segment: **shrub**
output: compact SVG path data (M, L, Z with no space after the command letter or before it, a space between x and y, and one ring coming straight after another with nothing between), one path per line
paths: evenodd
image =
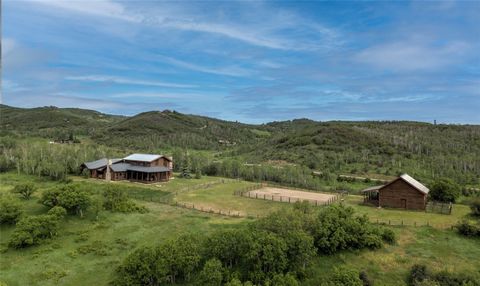
M311 231L314 237L315 245L320 253L331 254L340 250L349 249L359 249L367 247L373 249L378 248L382 246L382 232L379 227L371 225L366 216L354 217L354 212L352 208L341 205L335 205L321 209L316 220L312 222Z
M363 284L363 286L373 286L374 284L372 280L370 279L365 271L362 271L359 273L359 277Z
M430 279L438 283L438 285L443 286L459 286L476 285L480 285L480 279L477 275L477 277L473 277L467 274L463 273L453 273L445 271L441 271L432 275Z
M473 216L480 217L480 198L476 198L472 200L470 208L471 208L471 213Z
M455 227L459 233L465 236L476 237L474 236L480 237L480 227L478 226L476 226L465 220L459 222Z
M112 187L108 187L103 193L104 202L103 203L104 208L113 212L122 212L126 213L131 212L138 212L143 213L148 212L146 208L138 205L129 199L125 191L121 189L116 189Z
M460 188L458 184L447 178L443 178L435 182L430 188L429 195L431 199L435 201L446 202L450 202L454 203L460 195Z
M83 216L83 211L89 206L90 202L90 196L86 191L71 185L66 185L58 188L51 189L44 192L41 199L41 203L47 206L51 207L60 206L68 211L66 212L80 214L78 215Z
M9 196L3 195L1 196L0 197L0 224L12 224L16 223L19 219L23 211L21 205L18 201L11 197Z
M36 191L36 187L31 183L26 183L24 184L16 185L12 191L14 193L20 194L23 198L27 200L30 199L32 194Z
M396 238L395 234L392 230L387 228L383 228L381 235L383 240L384 241L390 244L394 244L396 242Z
M360 275L358 271L354 269L352 269L345 267L337 267L339 268L335 268L334 273L331 279L332 285L341 286L363 286L363 282L360 278Z
M426 265L420 264L416 264L414 265L413 265L410 271L408 278L408 284L414 286L418 284L415 284L423 281L429 277L429 274L428 274Z
M119 276L114 282L115 285L163 285L166 281L175 284L179 280L188 282L194 270L196 270L200 262L200 245L196 237L183 235L175 239L166 241L162 245L155 247L145 247L137 249L135 252L129 255L118 269Z
M59 223L66 211L60 207L54 207L47 215L30 216L22 218L17 224L15 229L9 241L9 245L14 248L22 248L33 245L40 244L44 240L56 236L58 231Z

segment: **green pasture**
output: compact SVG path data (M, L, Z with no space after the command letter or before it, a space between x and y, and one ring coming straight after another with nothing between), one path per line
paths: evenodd
M59 235L43 244L22 250L9 249L7 245L14 226L0 226L0 281L12 285L108 285L116 268L124 258L138 246L155 244L181 233L203 233L222 228L234 228L247 223L249 219L221 216L149 201L149 199L136 201L149 209L147 214L134 213L128 214L101 212L98 221L89 213L83 218L70 216L63 222ZM376 251L345 252L331 256L319 256L308 269L308 278L302 285L318 285L321 277L333 271L334 267L342 265L360 270L365 270L377 285L403 285L409 268L416 263L426 263L434 269L474 273L480 269L480 240L461 237L449 228L468 214L469 210L465 205L455 205L452 215L445 215L403 210L383 209L361 205L362 197L350 195L344 198L343 203L353 207L359 214L365 214L374 222L389 222L396 225L403 221L405 226L391 226L398 236L398 242ZM234 192L254 184L243 181L204 176L200 179L186 179L176 178L169 182L152 185L124 182L108 182L72 176L73 183L97 194L107 185L115 186L128 192L144 194L145 198L171 196L179 202L190 203L206 208L237 211L254 216L260 216L282 208L291 208L291 204L235 196ZM40 189L29 201L20 200L27 215L44 214L48 210L37 201L43 190L63 184L42 178L3 172L0 176L0 194L5 195L18 183L33 182ZM427 222L434 227L419 227Z

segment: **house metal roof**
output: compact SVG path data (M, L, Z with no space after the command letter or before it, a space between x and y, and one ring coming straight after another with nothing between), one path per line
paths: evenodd
M123 163L117 163L119 164L115 164L111 165L111 169L115 172L123 172L127 171L127 169L130 165L131 164Z
M170 171L170 169L166 167L162 166L158 166L150 167L139 166L129 165L127 168L127 170L132 171L144 172L148 173L161 172L166 172Z
M152 154L144 154L134 153L136 154L132 154L124 158L124 160L139 161L147 162L151 162L160 158L164 156L160 155Z
M87 168L91 170L96 169L102 168L106 166L108 163L108 159L104 158L98 160L90 162L85 162L84 164L86 167Z
M161 166L148 167L142 166L137 166L126 163L119 163L111 166L112 170L115 172L135 171L148 173L161 172L167 172L171 170L167 167Z
M108 159L104 158L98 160L90 162L86 162L83 164L87 167L86 168L91 170L96 169L105 168L108 163ZM111 159L111 163L113 164L117 164L119 162L123 160L121 159Z

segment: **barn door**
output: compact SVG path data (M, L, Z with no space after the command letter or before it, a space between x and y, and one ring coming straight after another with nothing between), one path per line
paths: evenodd
M406 209L407 208L406 203L406 199L401 199L401 204L402 208Z

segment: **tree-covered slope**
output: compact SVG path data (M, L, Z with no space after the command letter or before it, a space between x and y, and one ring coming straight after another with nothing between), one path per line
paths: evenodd
M0 127L3 132L8 132L27 133L33 135L47 136L48 137L55 136L60 133L72 133L76 135L82 135L91 134L97 130L121 120L123 116L110 115L91 110L72 108L42 107L27 109L29 108L17 108L4 105L0 105Z
M396 175L401 172L406 172L421 179L431 179L441 176L446 176L467 184L480 184L480 125L438 125L416 122L399 121L345 122L341 121L319 122L306 119L301 119L256 125L251 125L165 110L146 112L130 117L112 116L89 110L48 107L27 109L10 107L2 105L0 111L2 132L51 137L59 133L79 135L88 135L97 143L131 151L148 152L158 152L165 149L176 148L192 150L211 150L223 158L235 157L244 163L262 163L273 160L281 160L307 166L312 169L328 174L352 173L357 174L371 173L389 175Z
M125 147L137 147L151 149L162 147L177 147L199 149L215 149L257 142L259 138L263 138L262 134L257 134L253 126L248 125L235 122L231 122L200 116L183 114L173 111L166 110L164 111L154 111L142 113L113 124L100 133L97 133L94 139L98 141Z
M415 122L317 122L305 120L295 120L291 121L270 123L265 127L275 135L261 145L251 149L249 153L252 158L285 160L304 164L314 169L338 173L339 170L350 173L379 173L391 175L407 171L421 177L451 176L456 178L459 173L467 181L480 177L480 125L437 125Z

